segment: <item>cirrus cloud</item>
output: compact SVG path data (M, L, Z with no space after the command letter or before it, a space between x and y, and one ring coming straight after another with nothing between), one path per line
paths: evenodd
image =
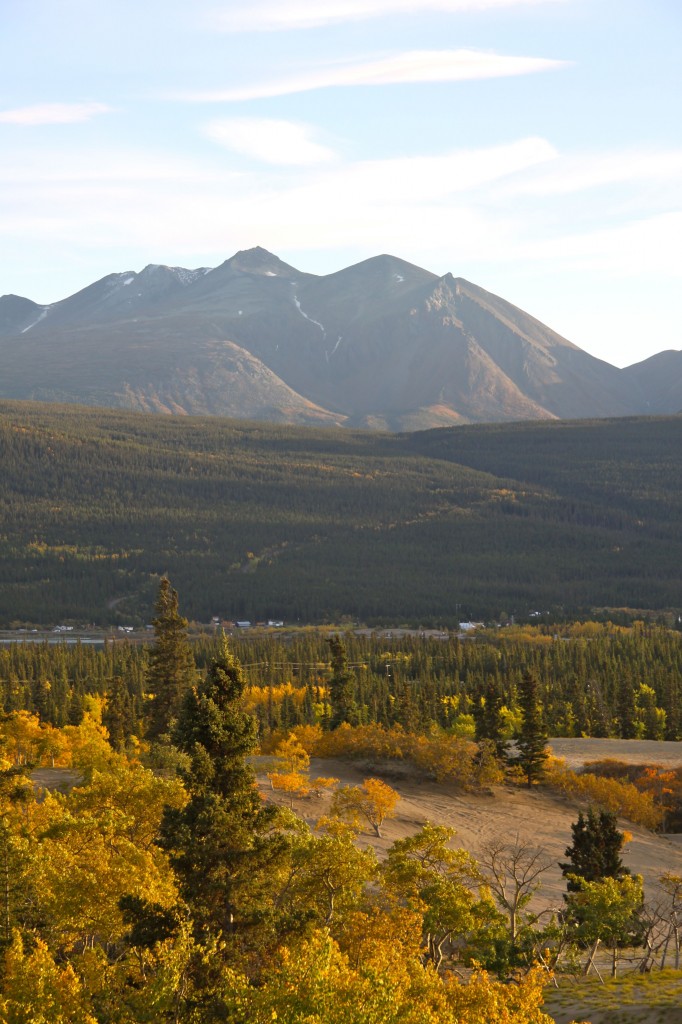
M314 141L311 137L313 131L310 126L290 121L260 118L231 118L211 121L203 127L203 135L236 152L270 164L297 166L318 164L329 161L335 157L332 150Z
M370 86L479 80L524 75L569 67L571 62L546 58L519 56L507 56L494 53L467 49L453 50L429 50L407 51L371 61L326 65L303 75L222 90L181 93L177 98L192 102L235 102L279 96L332 87Z
M47 103L0 111L0 123L30 126L75 123L87 121L99 114L110 112L112 108L102 103L89 102L87 103Z
M523 6L536 6L543 3L560 3L566 0L328 0L323 4L313 5L307 0L267 0L248 6L244 5L228 10L214 11L209 20L212 25L222 31L232 32L253 31L271 31L313 28L335 23L370 19L390 15L436 13L455 13L476 12Z

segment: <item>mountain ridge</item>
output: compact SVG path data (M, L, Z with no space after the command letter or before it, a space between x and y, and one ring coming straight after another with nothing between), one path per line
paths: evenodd
M325 276L303 273L259 246L238 252L215 268L188 269L149 263L143 270L109 274L56 303L41 305L21 296L0 297L0 351L5 369L0 384L0 398L54 401L196 415L208 414L296 423L321 423L396 431L462 423L583 418L675 413L682 409L682 353L661 353L623 370L592 356L504 298L449 272L441 276L385 253Z

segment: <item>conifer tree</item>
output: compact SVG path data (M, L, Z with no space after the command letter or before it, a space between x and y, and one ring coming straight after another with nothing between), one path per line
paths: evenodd
M180 770L190 797L183 809L166 808L158 842L168 853L179 880L181 893L191 911L197 936L202 941L221 937L237 940L267 914L267 881L286 849L285 839L273 829L280 813L275 806L263 804L256 788L254 774L246 759L256 748L256 720L242 708L244 682L240 666L223 637L220 652L210 667L205 680L188 692L173 735L174 744L190 758L189 768Z
M621 677L616 694L617 704L617 713L621 738L626 739L635 738L637 734L636 725L636 706L634 689L631 678Z
M134 731L134 717L131 699L125 681L119 676L115 676L106 694L107 700L102 716L102 723L107 728L109 735L109 741L114 750L122 751L127 740Z
M151 650L146 682L148 691L153 696L147 733L150 738L155 739L168 733L178 715L184 696L196 680L196 667L187 636L188 621L179 614L178 595L165 575L161 580L155 606L156 617L153 621L156 637L155 642Z
M577 820L571 827L574 842L564 851L570 861L560 864L564 876L568 878L567 889L570 893L580 891L580 881L594 882L607 878L621 879L630 872L623 864L620 855L625 839L624 834L617 829L616 815L612 812L602 810L597 813L594 808L590 807L586 819L581 811Z
M358 724L359 717L356 699L356 681L355 674L349 670L346 649L340 638L337 634L327 640L331 653L331 660L332 674L329 684L331 709L330 726L333 729L345 722L354 725Z
M523 770L529 787L542 776L547 755L546 743L547 739L543 724L536 677L529 673L524 673L519 689L519 703L522 714L522 720L517 740L518 752L517 762Z
M489 740L494 744L496 757L501 761L505 761L507 756L507 743L504 737L504 721L501 711L503 704L503 697L496 683L491 680L487 684L484 690L473 704L473 710L475 725L475 741Z

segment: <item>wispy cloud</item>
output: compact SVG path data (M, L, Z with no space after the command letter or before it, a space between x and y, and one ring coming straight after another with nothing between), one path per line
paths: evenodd
M88 102L90 103L54 103L42 104L0 111L0 123L30 126L75 123L87 121L99 114L110 112L112 108L102 103Z
M215 10L210 17L211 24L220 30L230 32L257 31L271 31L314 28L341 22L364 20L390 15L405 14L422 14L426 12L449 13L473 12L544 4L565 2L565 0L327 0L323 3L313 4L308 0L262 0L248 6L240 4L226 10Z
M234 151L270 164L295 166L312 165L327 162L335 158L332 150L314 141L312 128L304 124L282 120L254 118L215 119L204 126L203 134L214 141Z
M362 161L351 163L317 176L293 190L298 208L316 203L321 211L327 203L331 209L341 201L357 208L372 206L379 210L388 206L441 204L454 194L477 190L482 186L556 158L556 150L545 140L534 136L508 144L474 149L460 149L438 155Z
M209 167L176 159L118 151L92 157L86 150L63 155L45 152L39 164L0 166L0 229L21 238L23 221L32 237L38 237L40 221L58 217L69 223L62 238L85 245L139 244L141 252L153 237L158 248L179 252L190 244L193 251L222 253L226 246L240 248L259 243L271 248L328 249L339 245L368 248L369 254L378 242L401 253L434 247L433 238L442 238L447 248L477 253L509 247L508 216L497 209L492 217L486 210L484 185L554 158L554 149L542 138L530 138L499 146L449 152L439 155L316 165L298 172L294 182L284 169L270 168L259 173L236 173L218 160ZM471 193L478 198L471 209L467 205Z
M659 183L667 180L678 181L682 175L682 149L663 151L624 151L608 154L586 154L559 158L550 168L543 168L521 181L504 185L499 193L505 197L524 196L547 197L565 195L605 186L635 182Z
M566 233L525 246L518 246L518 256L548 263L553 269L601 272L617 279L640 277L643 272L682 279L682 252L678 243L682 229L682 211L668 211L658 215L634 219L601 229L571 234Z
M414 83L449 82L517 76L569 67L570 62L545 58L501 55L488 52L461 49L433 51L409 51L367 62L328 65L302 75L223 90L184 93L176 98L197 102L233 102L272 97L332 87L369 86Z

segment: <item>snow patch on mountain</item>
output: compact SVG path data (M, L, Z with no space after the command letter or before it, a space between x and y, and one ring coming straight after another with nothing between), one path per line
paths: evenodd
M323 337L323 341L326 337L326 330L323 324L309 316L302 308L301 304L297 296L295 288L295 284L292 283L293 299L295 305L301 316L318 327L322 331Z
M170 270L179 282L183 285L188 285L193 283L201 277L211 272L212 268L208 268L204 267L192 270L179 267L171 267Z
M21 333L25 333L35 326L40 322L46 318L50 306L46 306L42 311L38 317L27 326L22 329Z

